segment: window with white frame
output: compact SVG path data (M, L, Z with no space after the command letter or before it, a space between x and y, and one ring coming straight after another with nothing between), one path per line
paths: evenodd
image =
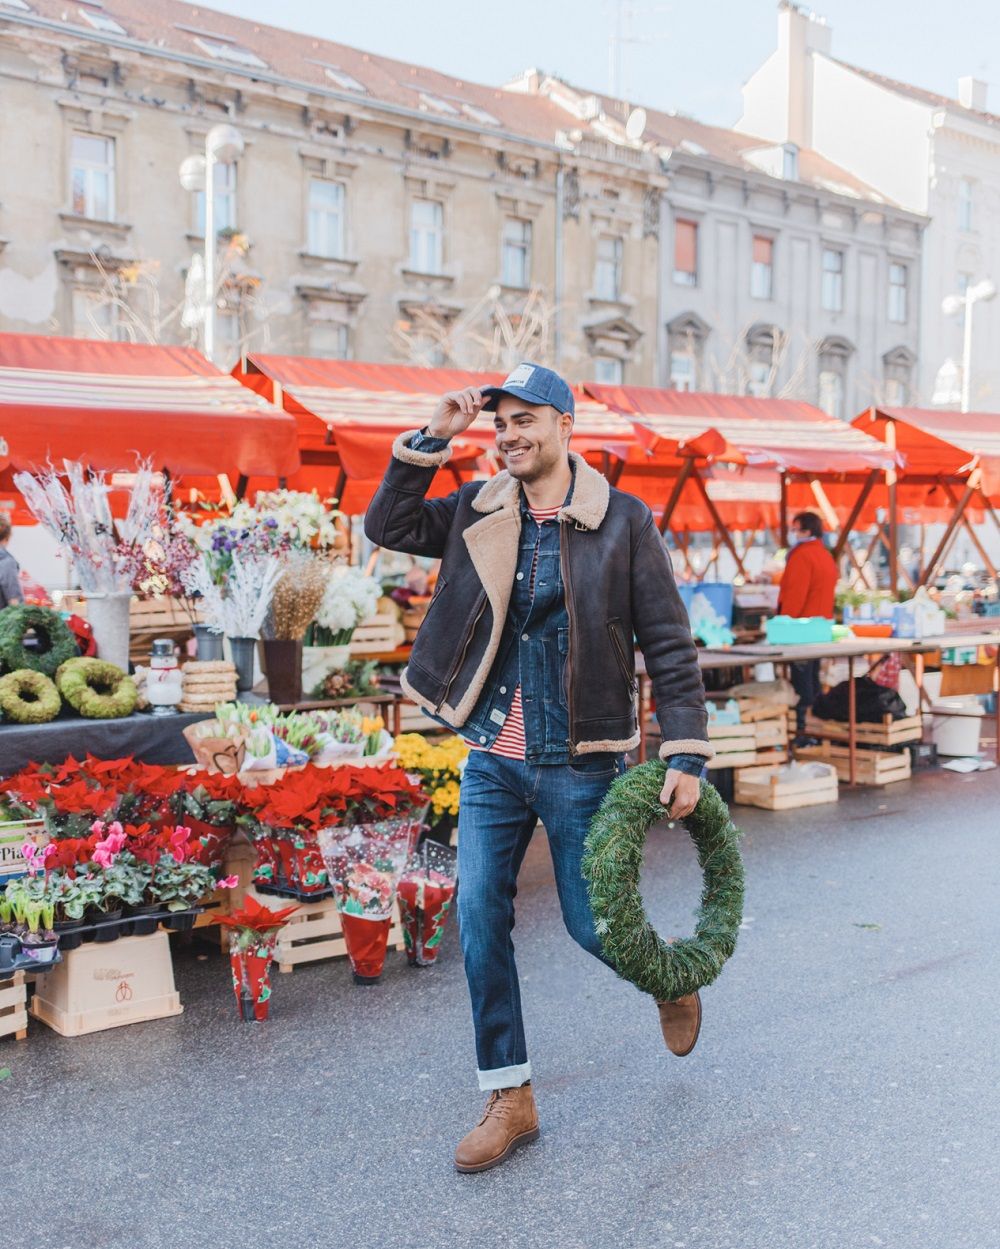
M905 324L908 318L908 269L906 265L898 262L891 262L889 266L888 319L892 323Z
M968 178L960 178L958 185L958 229L967 232L973 230L973 183Z
M344 213L345 189L342 183L315 177L309 179L307 249L311 255L329 258L343 258L345 251L345 217Z
M348 324L330 320L316 320L309 325L309 343L310 355L320 358L341 359L349 359L350 337Z
M621 296L624 242L620 236L602 235L597 240L594 277L594 290L597 298L609 301L618 301Z
M670 351L670 372L669 387L679 391L690 392L697 389L697 377L696 358L693 350L689 348Z
M885 404L890 407L905 407L908 402L908 389L906 383L899 378L887 377L884 386Z
M817 402L819 407L829 415L842 419L846 419L846 387L848 363L853 350L852 345L844 339L837 337L831 337L820 343L818 350L818 361L819 365Z
M113 139L85 132L73 132L71 144L71 197L72 211L77 215L101 221L113 221L115 213L115 143Z
M822 255L822 275L821 302L824 310L838 312L843 311L844 295L844 252L833 248L824 248Z
M239 354L241 335L241 324L239 312L233 309L217 311L215 319L215 333L218 357L223 364L235 360Z
M883 387L883 401L888 407L906 407L911 402L911 389L913 370L916 363L916 358L912 351L903 344L886 353L883 357L884 374Z
M771 397L777 369L775 361L777 341L780 334L775 327L767 324L761 324L751 327L746 336L747 369L746 394L760 398Z
M518 288L526 288L530 285L531 271L532 227L530 221L517 218L506 218L503 226L501 278L503 285Z
M124 35L128 33L114 18L98 9L81 7L78 12L90 26L100 31L113 34Z
M217 162L214 166L214 212L216 233L237 228L237 165L233 163L225 164ZM196 195L196 233L203 238L205 231L205 191L198 191Z
M967 272L959 272L957 276L957 288L958 294L964 298L969 287L972 282L972 274Z
M429 274L441 274L443 267L444 221L444 207L440 201L418 198L411 202L410 239L410 267L417 272Z
M623 384L623 361L616 357L599 356L594 358L594 380L598 383L613 385Z
M773 282L773 240L766 236L754 235L752 241L751 297L761 299L768 299L772 298Z
M675 284L693 287L698 285L698 224L693 221L678 219L675 224L673 280Z
M843 419L844 413L844 387L842 374L834 369L822 369L819 374L818 391L818 406L828 415Z

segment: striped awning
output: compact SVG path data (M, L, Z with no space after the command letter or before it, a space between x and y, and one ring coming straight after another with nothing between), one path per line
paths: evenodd
M885 442L892 440L904 456L908 473L930 476L966 476L976 469L980 469L983 489L987 497L1000 498L1000 413L969 412L905 407L876 407L864 410L853 422L854 427Z
M899 456L862 431L802 401L586 383L585 389L593 398L632 420L640 443L651 453L707 453L709 458L791 472L836 474L890 468L901 461ZM711 451L712 436L723 439L724 444Z
M211 365L195 349L17 334L0 334L0 431L12 469L30 469L65 459L80 460L98 470L132 469L138 456L173 474L284 477L296 472L300 464L294 420Z

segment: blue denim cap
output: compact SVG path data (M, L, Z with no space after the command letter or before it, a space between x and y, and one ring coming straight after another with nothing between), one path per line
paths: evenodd
M499 387L484 387L481 392L485 398L482 411L494 411L502 394L511 395L533 405L550 405L558 411L575 415L575 405L572 389L555 371L525 362L518 365Z

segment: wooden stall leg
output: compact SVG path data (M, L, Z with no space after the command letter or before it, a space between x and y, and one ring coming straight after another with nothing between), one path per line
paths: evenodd
M849 778L849 787L854 788L856 784L857 750L857 724L856 691L854 684L854 656L849 656L848 703L849 718L848 723Z

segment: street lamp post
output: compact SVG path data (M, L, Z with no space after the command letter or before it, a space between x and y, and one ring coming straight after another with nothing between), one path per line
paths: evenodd
M190 191L203 191L205 198L204 243L204 289L202 322L203 330L203 352L208 360L213 361L215 345L216 279L215 166L236 163L244 151L244 140L236 128L227 124L220 124L211 128L206 136L205 155L188 156L181 164L179 174L182 187Z
M997 289L993 282L987 278L974 285L967 286L964 295L949 295L942 301L942 310L947 317L964 311L963 342L963 353L960 410L967 413L970 409L971 393L972 317L973 304L991 300L997 295Z

